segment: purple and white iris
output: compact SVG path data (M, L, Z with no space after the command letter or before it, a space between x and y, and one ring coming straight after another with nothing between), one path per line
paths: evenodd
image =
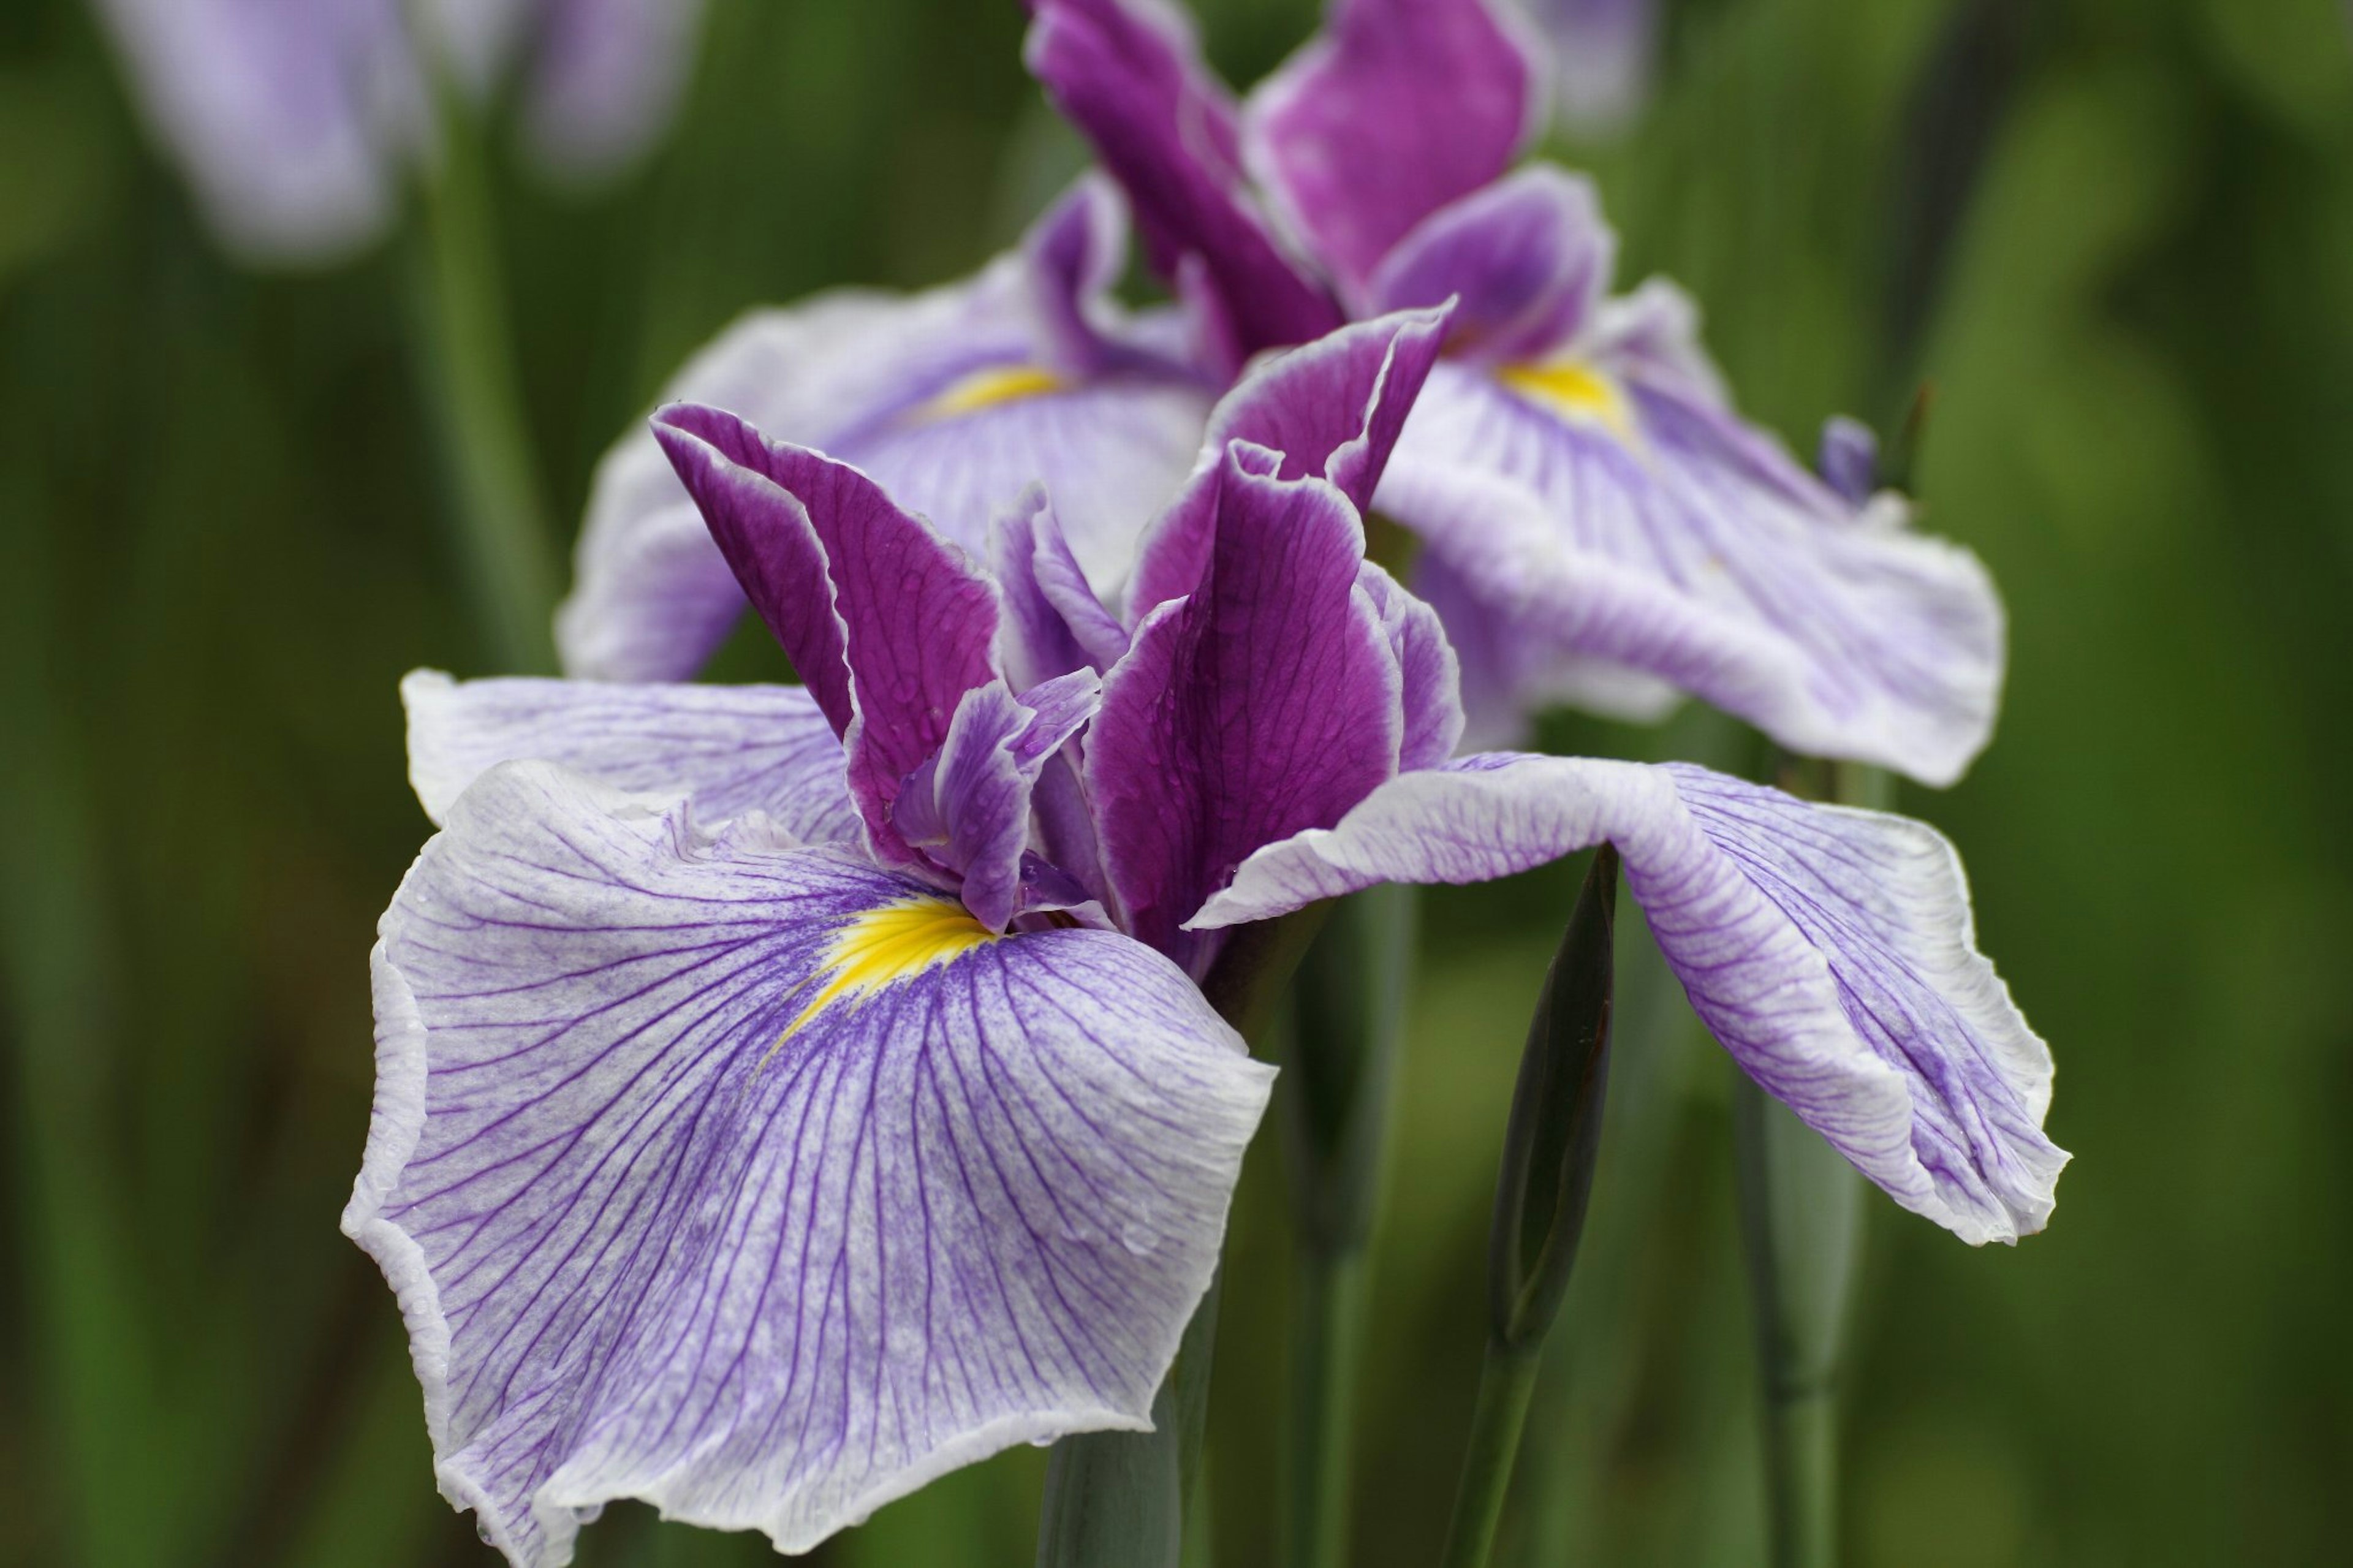
M522 127L534 153L560 175L591 177L628 162L659 132L682 86L699 25L701 0L99 0L156 133L187 176L213 228L236 251L262 261L303 261L338 254L374 238L391 220L404 172L430 144L431 76L441 70L475 96L486 96L504 75L521 74Z
M617 1497L802 1549L937 1475L1016 1441L1146 1425L1149 1403L1213 1268L1233 1181L1271 1079L1200 992L1233 928L1382 880L1477 881L1612 840L1669 962L1732 1055L1902 1203L1977 1243L2039 1229L2063 1156L2042 1133L2051 1061L1973 944L1964 879L1946 842L1902 818L1811 805L1696 769L1503 754L1451 760L1462 728L1454 656L1434 614L1364 558L1363 513L1448 331L1440 311L1360 323L1256 368L1216 407L1194 472L1145 533L1118 611L1089 587L1049 499L1033 493L970 552L901 506L869 475L702 405L664 408L655 434L744 592L807 684L786 689L411 678L412 760L419 795L441 826L386 912L375 961L380 1081L367 1155L344 1225L384 1265L408 1321L442 1487L519 1565L565 1562L580 1521Z
M1989 736L2004 660L2001 609L1984 570L1966 551L1909 533L1898 497L1859 505L1809 472L1767 435L1740 420L1697 340L1694 307L1664 281L1610 298L1615 244L1586 181L1541 164L1506 174L1536 115L1535 77L1518 33L1479 0L1336 0L1328 26L1240 104L1205 68L1184 26L1143 0L1033 0L1030 68L1131 194L1151 259L1199 318L1220 328L1227 362L1316 336L1338 320L1458 300L1451 338L1374 504L1425 542L1414 584L1443 614L1458 645L1474 736L1508 739L1530 710L1558 700L1627 717L1651 717L1688 692L1747 720L1793 751L1881 763L1936 784L1956 779Z
M839 290L786 309L754 311L725 331L673 378L665 397L729 408L764 430L857 464L959 546L980 552L992 521L1035 482L1047 485L1069 548L1098 594L1116 593L1142 529L1189 470L1217 385L1193 368L1184 323L1170 312L1126 313L1109 296L1126 261L1126 212L1115 186L1090 176L1042 216L1018 247L966 280L911 297L870 290ZM575 590L558 616L557 640L567 674L602 679L681 679L697 670L742 615L745 596L650 431L628 434L599 465L578 549Z

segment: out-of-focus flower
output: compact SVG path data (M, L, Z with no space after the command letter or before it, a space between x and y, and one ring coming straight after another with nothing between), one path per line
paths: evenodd
M754 311L727 330L671 380L665 398L725 406L769 433L858 465L956 544L980 553L991 522L1035 482L1049 488L1070 553L1098 595L1116 592L1142 528L1191 468L1216 384L1190 367L1184 323L1166 311L1134 317L1119 310L1109 291L1126 263L1126 215L1115 186L1090 176L1039 220L1018 248L961 282L913 296L843 289L786 309ZM744 595L650 431L625 435L598 468L578 549L575 590L558 616L557 641L568 674L607 679L677 679L693 674L743 612Z
M1693 769L1503 755L1449 762L1462 727L1451 651L1432 613L1365 559L1361 514L1443 335L1435 311L1360 324L1256 369L1212 414L1203 463L1145 535L1123 615L1087 589L1041 497L1000 521L982 567L856 469L699 406L665 408L656 432L747 594L809 684L798 689L411 678L415 782L441 825L385 917L375 963L380 1079L368 1152L344 1225L384 1265L410 1325L442 1487L519 1565L565 1561L581 1520L621 1496L801 1550L892 1498L1016 1440L1139 1426L1213 1268L1232 1183L1270 1083L1195 985L1229 956L1228 930L1379 879L1479 880L1612 839L1670 962L1738 1061L1906 1205L1978 1242L2039 1228L2063 1155L2042 1136L2050 1060L1971 943L1965 888L1948 846L1916 824L1801 802Z
M1655 716L1679 693L1698 694L1799 751L1882 763L1938 784L1956 778L1989 736L2002 670L2003 617L1987 574L1967 552L1908 533L1895 497L1858 509L1740 417L1697 341L1695 308L1664 281L1609 298L1615 246L1586 181L1541 165L1504 177L1534 114L1534 72L1515 33L1478 0L1340 0L1327 28L1237 107L1164 13L1118 0L1039 0L1027 53L1033 70L1130 192L1155 262L1200 318L1222 323L1231 362L1339 319L1459 298L1452 335L1376 503L1427 543L1415 584L1442 612L1462 656L1475 735L1508 738L1534 708L1559 699L1624 716Z
M1553 120L1572 131L1603 134L1622 127L1639 112L1650 95L1658 46L1660 0L1518 0L1544 38L1551 68Z
M98 0L159 139L184 169L215 232L238 254L260 262L306 262L343 253L376 237L390 219L405 173L431 146L431 74L445 69L464 90L485 97L508 75L521 76L524 132L535 153L558 174L590 178L628 161L658 133L677 99L698 26L702 0Z

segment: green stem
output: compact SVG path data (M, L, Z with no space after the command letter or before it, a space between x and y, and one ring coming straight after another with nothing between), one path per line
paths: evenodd
M1488 1560L1507 1493L1540 1361L1540 1348L1533 1345L1514 1350L1491 1341L1482 1368L1471 1433L1445 1548L1440 1559L1441 1568L1482 1568Z
M1735 1091L1735 1132L1744 1248L1751 1279L1762 1396L1772 1568L1832 1568L1837 1560L1836 1397L1862 1217L1861 1179L1844 1158L1791 1112L1744 1077Z
M488 148L462 104L442 115L441 158L422 188L420 241L412 261L421 386L447 470L459 557L473 614L498 669L519 673L554 672L552 622L556 578L544 512L523 416L500 267Z
M1350 1447L1355 1433L1356 1383L1368 1298L1369 1261L1364 1249L1330 1252L1303 1247L1297 1257L1293 1335L1293 1369L1283 1524L1286 1545L1281 1560L1302 1568L1337 1568L1347 1561Z
M1299 966L1280 1104L1296 1244L1291 1366L1279 1526L1282 1562L1302 1568L1337 1568L1348 1561L1348 1510L1357 1381L1370 1277L1369 1255L1384 1173L1411 973L1418 909L1416 889L1393 886L1368 889L1339 903Z

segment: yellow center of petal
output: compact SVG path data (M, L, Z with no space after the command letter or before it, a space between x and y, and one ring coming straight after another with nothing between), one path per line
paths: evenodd
M918 418L927 420L955 418L1013 402L1059 392L1069 384L1053 371L1032 365L994 367L968 374L935 395L915 411Z
M892 984L913 977L997 939L958 902L920 895L866 912L838 930L812 982L820 988L783 1032L779 1045L837 1000L861 998Z
M1636 438L1630 406L1623 390L1614 377L1579 360L1561 360L1540 363L1519 363L1504 366L1497 372L1498 381L1523 399L1565 419L1598 425L1622 442L1632 445Z

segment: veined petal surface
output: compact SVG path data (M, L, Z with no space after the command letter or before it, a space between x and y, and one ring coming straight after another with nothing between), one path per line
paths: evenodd
M418 669L403 679L411 783L428 817L439 826L466 787L500 763L534 759L556 763L621 790L644 794L688 794L697 821L709 826L757 811L794 841L809 844L857 842L860 821L847 788L845 754L831 725L804 687L613 683L515 678L458 681L438 671Z
M1663 682L1746 719L1793 751L1878 763L1936 785L1957 779L1989 737L2003 669L2003 616L1987 573L1966 550L1898 529L1872 526L1767 439L1694 396L1579 364L1538 373L1531 393L1482 368L1444 363L1433 371L1377 495L1378 509L1418 532L1481 610L1509 628L1524 701L1550 695L1562 680L1620 671L1634 706L1647 706L1647 681ZM1546 374L1577 399L1547 391Z
M1393 245L1430 213L1495 181L1535 128L1542 97L1518 30L1482 0L1335 0L1324 30L1252 92L1243 121L1244 159L1321 261L1359 288Z
M1121 935L1077 929L989 939L955 904L838 851L779 846L749 822L705 837L690 820L545 763L497 768L460 798L386 912L375 959L379 1082L367 1153L343 1226L376 1257L402 1300L443 1489L519 1568L566 1563L578 1525L609 1500L638 1497L690 1523L765 1531L782 1550L802 1551L888 1500L1013 1442L1146 1425L1149 1403L1213 1268L1232 1183L1272 1078L1169 963Z
M1700 1016L1739 1064L1899 1202L1974 1243L2011 1240L2043 1227L2065 1155L2042 1131L2051 1096L2052 1059L1976 945L1966 880L1951 846L1930 827L1896 816L1810 804L1695 767L1484 753L1436 770L1406 773L1377 791L1330 831L1308 832L1258 851L1191 923L1209 929L1268 917L1381 881L1473 882L1513 873L1606 840L1616 844L1655 938Z

